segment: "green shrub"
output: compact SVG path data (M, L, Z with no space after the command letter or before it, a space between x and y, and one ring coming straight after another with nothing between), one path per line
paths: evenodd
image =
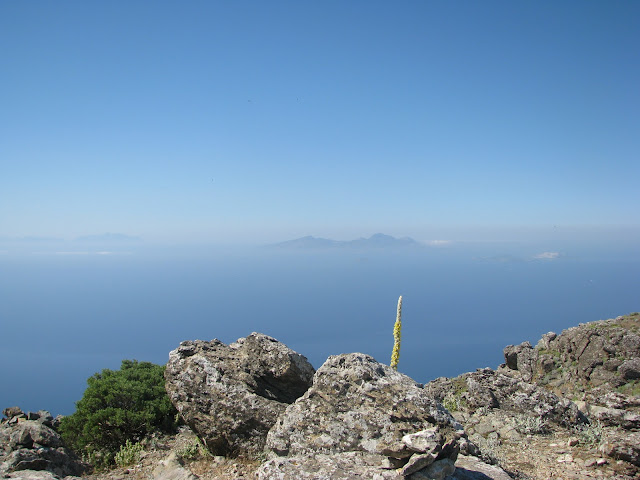
M208 451L202 442L198 437L194 439L177 450L176 454L180 459L189 461L194 460L198 458L203 457L210 455Z
M137 443L148 434L154 431L172 432L176 428L176 412L169 399L164 387L164 366L133 360L123 360L120 370L114 371L107 369L95 374L87 380L88 386L83 395L82 399L76 402L76 410L73 414L62 419L59 429L63 439L68 446L80 453L86 458L93 459L96 466L103 466L112 462L115 454L120 451L121 446L127 446L127 442Z
M545 434L549 432L549 429L546 421L539 416L530 416L525 414L521 414L513 418L515 430L522 434L531 435Z
M579 436L581 443L589 448L597 448L601 446L604 431L601 423L597 420L589 424L581 425L575 427L574 430Z
M138 443L133 443L128 439L125 444L120 447L120 451L115 454L115 462L117 466L122 467L128 466L138 462L140 459L143 448L142 444Z

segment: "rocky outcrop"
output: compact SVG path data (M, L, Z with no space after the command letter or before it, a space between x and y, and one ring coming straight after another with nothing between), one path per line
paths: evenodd
M467 373L453 379L439 378L425 385L425 390L437 400L442 402L452 410L468 416L483 408L483 414L492 409L498 409L513 416L520 416L525 415L546 424L553 423L566 427L587 423L587 418L574 403L542 388L518 378L514 378L488 368L484 368L471 373Z
M23 413L18 407L11 407L2 411L7 417L0 425L0 474L6 475L12 478L40 478L74 476L78 476L87 470L87 466L75 454L63 447L61 437L52 427L55 421L51 415L45 411ZM46 471L46 473L35 473L31 471Z
M427 384L424 388L444 404L464 427L470 441L480 449L480 458L488 462L499 464L517 475L529 478L550 478L585 479L594 478L631 479L639 476L640 430L640 390L637 377L640 315L634 314L614 319L589 323L566 330L559 335L551 332L544 335L534 348L528 341L504 348L505 363L496 370L483 369L451 379L441 378Z
M557 336L554 332L545 333L534 349L527 341L517 346L510 345L504 349L505 367L518 372L525 381L534 381L566 396L577 396L596 387L603 387L609 390L618 389L625 391L632 391L638 387L640 379L640 314L633 314L613 319L587 323L567 329Z
M306 358L269 336L257 333L252 334L229 345L217 340L207 341L185 341L175 350L171 351L165 374L167 391L172 402L185 421L205 443L208 449L214 454L232 456L257 454L263 450L267 433L281 413L310 387L314 372L313 368Z
M287 408L270 431L267 438L267 449L274 457L258 469L257 476L260 480L275 479L336 479L369 478L388 479L441 479L455 473L455 462L461 447L466 441L464 431L451 415L422 386L406 376L364 354L354 353L330 357L314 376L313 386L300 398Z

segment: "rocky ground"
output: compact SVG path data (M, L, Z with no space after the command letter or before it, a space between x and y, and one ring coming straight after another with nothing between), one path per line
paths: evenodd
M83 476L88 480L145 480L149 479L194 480L198 478L205 480L232 480L251 479L255 478L255 471L260 464L260 460L254 460L213 456L206 451L196 435L187 427L182 427L176 436L162 435L156 436L146 442L145 449L138 462L130 466Z
M45 412L27 414L7 408L0 432L0 477L45 480L85 478L92 480L180 480L211 479L304 480L367 478L374 479L523 480L640 479L640 313L607 320L583 324L560 333L546 333L535 347L527 342L504 348L505 363L494 370L485 368L453 378L439 378L423 386L362 354L333 356L314 374L305 358L266 335L254 334L228 346L218 342L185 342L171 354L167 372L167 390L187 423L176 435L145 438L143 452L133 465L104 472L78 474L87 465L63 447L55 431L55 421ZM242 421L235 421L234 412L242 416Z

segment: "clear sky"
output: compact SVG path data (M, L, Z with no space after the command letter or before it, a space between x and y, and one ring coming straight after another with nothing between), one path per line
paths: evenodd
M0 4L0 237L51 236L65 238L110 232L141 236L144 240L234 242L283 240L308 235L345 239L381 232L423 240L461 230L640 226L640 1L184 1L4 1Z

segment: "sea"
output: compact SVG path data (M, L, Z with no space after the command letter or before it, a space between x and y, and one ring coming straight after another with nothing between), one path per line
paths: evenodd
M272 336L308 358L317 369L331 355L361 351L386 364L390 361L398 296L403 295L402 334L399 370L422 384L441 376L449 377L484 367L497 368L503 361L503 347L529 340L534 346L541 334L640 310L640 254L638 249L573 248L549 252L536 245L462 243L419 248L364 249L344 248L311 250L256 247L149 247L131 244L108 250L85 247L61 251L59 247L34 247L18 252L0 250L0 409L16 405L27 411L48 410L55 415L70 415L85 389L87 378L104 369L118 369L124 358L166 364L170 352L183 341L219 339L228 344L255 331Z

